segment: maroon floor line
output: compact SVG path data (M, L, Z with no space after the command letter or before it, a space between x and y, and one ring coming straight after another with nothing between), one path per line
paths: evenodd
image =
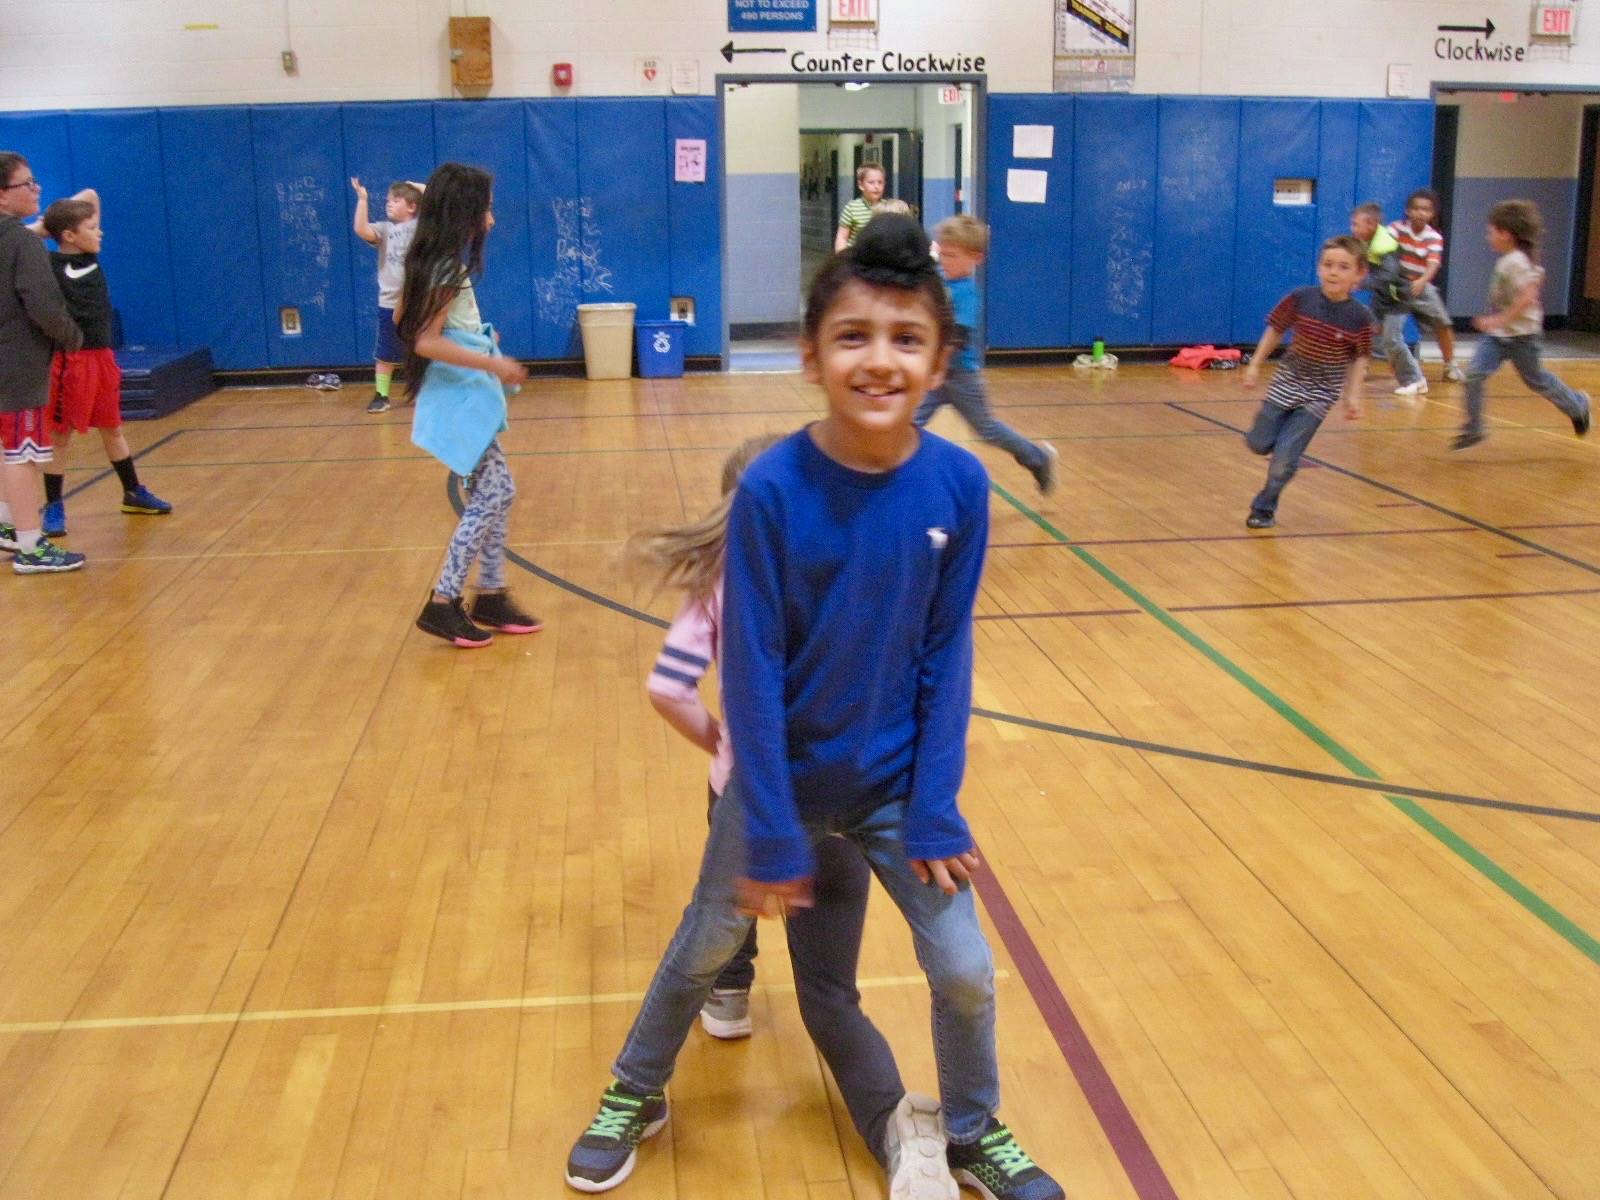
M974 884L1013 962L1140 1200L1178 1200L1177 1194L1107 1070L994 872L985 868L974 875Z

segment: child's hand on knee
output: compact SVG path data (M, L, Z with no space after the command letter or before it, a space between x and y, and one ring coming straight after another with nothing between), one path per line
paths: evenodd
M910 860L911 867L921 882L936 884L946 895L954 895L959 889L959 882L969 882L981 863L974 849L961 854L942 859L925 860L919 859Z

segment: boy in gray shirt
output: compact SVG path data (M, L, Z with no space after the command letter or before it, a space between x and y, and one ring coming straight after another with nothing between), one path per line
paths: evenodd
M77 570L85 564L85 556L55 547L42 533L42 466L52 460L51 439L46 417L52 356L56 350L75 351L82 345L82 333L68 311L42 241L22 223L39 212L40 185L26 159L15 152L0 151L0 453L0 550L12 552L15 574L51 573Z
M416 229L417 216L423 193L423 185L408 181L396 181L388 190L386 209L387 220L372 222L368 220L368 193L357 177L350 181L357 197L353 232L378 250L378 307L375 358L375 392L366 409L367 413L378 414L389 410L393 376L398 364L405 360L406 352L397 334L394 318L403 283L405 258Z

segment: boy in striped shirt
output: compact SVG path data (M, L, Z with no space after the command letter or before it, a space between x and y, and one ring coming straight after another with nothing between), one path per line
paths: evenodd
M1324 242L1318 262L1319 287L1302 287L1284 297L1268 315L1267 326L1242 379L1248 389L1257 385L1260 365L1277 348L1286 333L1292 333L1293 341L1272 381L1245 443L1256 455L1271 455L1266 484L1254 499L1245 525L1254 530L1274 526L1279 495L1298 469L1301 458L1325 416L1343 396L1350 419L1360 416L1359 396L1372 346L1374 321L1371 312L1351 295L1367 274L1364 246L1353 236L1339 236Z
M1429 390L1420 366L1400 335L1406 315L1411 315L1435 332L1445 365L1444 378L1451 382L1462 382L1465 376L1454 360L1454 333L1450 315L1433 281L1443 266L1444 238L1432 224L1440 211L1436 192L1424 187L1412 193L1406 203L1406 219L1393 222L1389 227L1399 244L1406 310L1386 319L1395 323L1392 360L1401 386L1395 389L1397 395L1424 394Z
M874 208L883 198L886 187L886 173L883 167L877 164L864 164L856 171L856 182L860 194L849 202L841 212L836 233L835 253L841 252L853 243L859 233L874 216Z

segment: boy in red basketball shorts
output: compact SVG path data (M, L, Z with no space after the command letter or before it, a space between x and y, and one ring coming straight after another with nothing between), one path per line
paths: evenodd
M52 361L48 418L56 453L55 471L44 472L46 502L42 523L47 536L60 537L66 533L62 470L72 434L98 428L110 463L123 486L122 512L143 515L167 515L172 506L141 485L121 425L121 373L111 348L112 311L109 290L98 257L103 237L97 195L91 191L49 205L42 218L45 231L61 248L51 254L52 266L71 314L85 335L82 349L70 353L58 352Z

